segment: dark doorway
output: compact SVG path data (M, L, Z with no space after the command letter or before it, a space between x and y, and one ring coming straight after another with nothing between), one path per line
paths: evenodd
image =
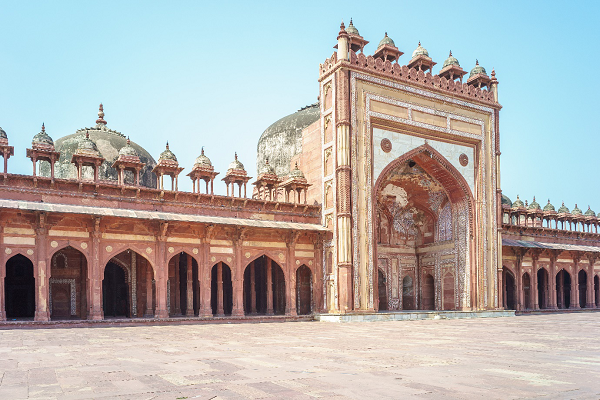
M405 276L402 281L402 310L414 310L415 308L414 293L413 280L411 276Z
M218 273L219 269L219 264L214 265L211 271L211 307L213 315L220 316L227 315L231 315L232 311L232 295L233 291L232 288L231 271L228 265L224 263L220 263L221 277ZM221 296L222 303L219 304L218 299L219 289L218 285L221 285Z
M595 276L594 277L594 287L595 299L595 303L596 307L600 307L600 279L597 275Z
M5 306L7 319L26 318L33 318L35 313L35 281L33 273L33 263L25 256L19 254L10 258L6 264L5 291Z
M422 293L423 293L422 300L422 310L435 310L435 299L434 280L432 274L426 274L423 280Z
M532 301L531 290L531 279L529 273L525 273L523 276L522 280L523 288L523 294L524 300L523 309L532 309L532 304L531 306Z
M109 261L104 271L103 290L103 308L105 317L129 317L129 291L126 276L126 272L119 266Z
M387 287L386 277L384 273L381 269L378 269L378 281L379 303L379 311L384 311L388 310Z
M540 268L537 272L538 301L538 305L540 309L544 309L548 308L549 294L549 288L548 273L545 268Z
M296 278L297 314L300 315L306 315L311 314L312 310L312 271L305 265L301 265L296 271Z
M244 272L243 294L244 302L244 311L246 315L253 314L285 314L286 298L284 274L278 264L264 255L249 263ZM269 286L267 269L269 269L268 263L270 266L271 271L270 278L270 284ZM272 312L269 304L272 300Z
M569 308L571 299L571 278L569 273L562 269L557 273L556 278L557 305L558 308L563 309Z
M587 274L584 270L580 270L578 274L578 280L579 304L580 308L585 308L587 303Z
M505 297L505 308L511 310L516 310L516 295L515 297L516 291L515 278L513 274L508 270L506 270L505 275L504 283Z

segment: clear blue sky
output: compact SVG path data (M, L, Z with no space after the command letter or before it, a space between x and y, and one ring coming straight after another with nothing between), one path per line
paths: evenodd
M365 52L371 55L386 31L405 54L399 61L406 64L419 39L437 63L436 73L451 49L465 70L473 68L476 57L489 72L495 67L500 84L502 173L502 189L513 201L518 193L523 200L535 197L543 206L549 197L557 208L562 199L571 210L576 202L585 211L588 204L600 212L600 187L597 183L599 126L597 122L600 88L600 53L599 2L503 1L490 2L406 1L374 2L290 2L82 1L1 1L0 6L0 126L6 130L17 155L9 163L10 172L31 174L31 165L24 152L44 121L49 134L55 139L94 124L99 102L104 102L108 127L122 132L158 158L166 139L188 173L202 145L222 177L236 150L251 175L255 176L256 143L264 129L276 120L318 99L318 65L332 54L341 20L353 19L362 36L371 42ZM192 185L184 178L179 188L190 190ZM215 189L223 194L225 185L218 183Z

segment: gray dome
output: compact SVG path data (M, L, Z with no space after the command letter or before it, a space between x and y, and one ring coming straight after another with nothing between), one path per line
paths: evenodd
M45 131L45 125L43 124L40 132L33 137L32 141L32 145L35 144L41 144L54 146L54 143L52 139Z
M92 154L96 156L102 156L96 145L89 137L89 133L85 133L87 134L78 142L77 152Z
M525 206L523 202L519 199L519 195L517 195L517 198L514 203L513 201L512 207L515 208L523 208Z
M596 213L592 210L591 209L589 205L588 204L588 209L585 213L586 216L591 216L595 217L596 215Z
M348 34L360 36L358 31L353 24L353 22L351 18L349 26L346 29L346 31Z
M229 164L228 171L233 170L245 170L244 166L238 159L237 153L235 153L235 157L234 161Z
M264 160L268 159L270 164L275 170L277 175L282 176L287 176L290 171L290 163L293 157L302 152L302 130L316 121L320 119L320 107L319 103L315 103L285 117L280 119L267 128L260 137L257 147L257 171L262 171L264 164Z
M569 213L569 209L564 205L564 202L562 202L562 206L558 209L558 213Z
M502 193L501 200L501 204L503 205L507 205L508 207L512 207L512 202L509 197L503 194Z
M296 162L295 167L290 173L289 176L291 178L299 178L304 179L305 177L301 170L298 168L298 164Z
M478 60L476 60L476 66L472 69L470 73L469 78L475 75L482 74L486 74L486 72L485 68L484 68L478 64Z
M262 170L259 171L259 174L265 174L276 175L276 172L274 168L269 164L268 159L267 159L262 169Z
M412 58L414 58L420 55L423 55L429 57L428 51L424 48L422 47L420 41L418 44L418 47L414 50L412 54Z
M0 127L0 139L7 139L7 135L5 131Z
M129 138L128 137L126 146L125 146L119 150L119 155L130 156L138 156L138 155L134 148L131 146Z
M576 204L574 209L570 212L574 215L582 215L582 211L578 208L577 204Z
M387 35L387 32L385 32L385 36L384 37L380 42L378 46L378 49L385 45L389 45L395 47L395 44L393 40Z
M177 162L177 159L175 155L172 151L170 151L168 142L167 141L166 148L159 156L159 161L162 160L167 160Z
M210 160L204 153L204 149L202 147L201 154L201 155L196 158L194 165L194 167L199 167L208 168L212 167L212 164Z
M455 65L459 67L460 65L457 59L453 56L451 51L450 50L449 56L444 62L442 68L442 69L450 65Z
M555 207L551 204L549 199L548 198L548 202L543 209L543 211L549 211L554 212L556 211Z
M56 167L55 173L57 178L68 179L77 179L77 172L74 164L71 163L72 154L79 148L79 143L84 140L86 131L89 133L89 137L105 159L99 169L99 179L104 180L117 181L118 173L116 169L112 168L113 163L118 158L120 150L127 145L127 140L125 136L119 132L109 129L103 124L97 124L94 128L81 129L73 134L60 138L55 141L55 150L60 152L60 157ZM145 164L140 173L140 185L152 188L156 188L156 176L151 172L156 163L153 157L143 148L134 142L130 142L130 146L134 149L139 157L141 162ZM40 166L40 175L50 177L50 166L48 162L42 162ZM86 179L92 178L92 173L91 169L84 169L83 174Z

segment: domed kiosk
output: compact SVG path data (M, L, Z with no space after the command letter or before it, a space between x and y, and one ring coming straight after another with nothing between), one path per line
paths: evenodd
M275 169L275 173L279 176L287 176L290 172L290 164L293 157L302 152L302 131L320 118L320 106L318 102L301 109L294 113L282 118L274 123L265 130L258 141L257 150L257 171L263 171L265 167L265 163L268 158L269 165Z
M60 153L60 157L56 165L55 177L63 179L77 179L77 168L71 161L74 153L83 145L87 145L86 133L104 159L99 168L98 179L118 182L119 173L113 166L123 148L127 152L135 151L144 165L140 172L140 185L156 189L156 178L152 172L156 162L146 150L132 141L128 142L127 137L121 133L108 128L104 116L103 106L101 103L98 114L98 118L94 127L80 129L73 134L58 139L54 142L56 151ZM50 166L48 162L40 163L40 176L50 176ZM84 179L93 179L93 174L91 168L84 168L82 172Z

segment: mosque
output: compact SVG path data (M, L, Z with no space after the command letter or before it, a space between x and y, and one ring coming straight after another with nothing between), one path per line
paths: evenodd
M0 152L5 162L0 182L0 321L99 320L114 318L176 318L205 319L324 314L347 315L382 311L429 310L479 311L599 308L600 221L591 209L567 208L511 200L501 192L498 80L476 62L468 74L451 53L439 69L421 42L408 58L386 33L372 56L363 54L367 42L350 20L349 26L341 25L334 53L319 66L319 101L277 121L265 130L257 143L257 177L252 179L236 155L223 175L203 151L186 175L193 181L192 192L179 191L178 182L183 169L169 144L157 159L125 135L108 127L102 104L95 125L54 141L43 125L25 153L32 161L32 175L9 174L8 160L16 155L6 132L0 128ZM214 194L215 179L220 175L227 188L225 196Z

